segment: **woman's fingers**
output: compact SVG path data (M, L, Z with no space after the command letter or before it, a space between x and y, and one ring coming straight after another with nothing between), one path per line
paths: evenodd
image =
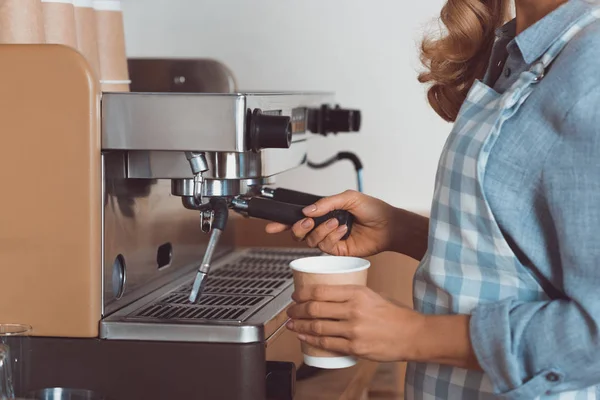
M336 250L337 246L347 232L349 228L345 225L341 225L343 226L338 226L338 228L326 236L324 240L322 240L318 246L322 251L326 253L331 254ZM342 256L346 254L336 254ZM335 253L343 252L341 250Z
M306 218L293 225L292 229L292 234L295 239L300 241L304 240L306 236L314 227L314 221L310 218Z
M302 232L306 239L308 245L313 248L318 247L325 252L331 252L334 248L336 244L347 232L347 227L339 227L339 221L335 218L329 220L315 228L314 231ZM313 218L319 217L335 210L351 210L359 203L361 194L355 191L349 190L337 195L323 198L312 205L308 206L303 209L303 213L308 217ZM307 236L305 235L310 232Z
M293 300L298 303L305 303L310 301L327 302L337 302L339 303L346 302L356 297L358 292L364 288L358 285L306 285L297 289L292 295Z
M297 240L304 240L305 236L313 229L314 225L314 221L310 218L306 218L298 222L292 226L285 225L280 223L273 222L266 225L266 232L270 234L274 234L283 232L287 230L291 230L293 237Z
M314 220L310 218L305 218L292 226L276 223L271 223L267 224L265 229L267 233L272 234L280 233L290 229L295 240L300 241L307 239L307 244L314 248L318 247L325 252L331 252L336 244L347 232L347 228L345 225L340 227L337 219L332 219L322 224L313 231L314 225Z
M305 342L315 347L334 352L344 354L352 354L352 346L350 341L344 338L335 337L313 336L305 334L299 334L298 337L300 340Z
M351 339L353 335L353 331L351 326L348 322L340 321L322 320L316 319L314 320L294 320L287 323L287 328L297 333L315 336L325 336L342 337Z
M266 225L265 229L267 233L271 234L280 233L290 229L292 227L283 224L277 223L270 223Z
M336 218L329 220L315 228L314 218L322 216L334 210L349 210L360 202L360 193L350 190L340 194L324 198L311 205L304 208L303 212L307 217L290 227L279 223L269 223L266 228L267 233L275 234L291 229L293 237L299 241L306 240L310 247L317 247L326 252L333 250L335 243L341 239L346 233L346 228L341 228L338 230L339 223Z
M306 241L309 246L314 248L319 246L324 239L330 234L334 232L339 226L339 222L336 218L332 218L315 228L313 232L310 233L307 238Z
M318 201L314 204L308 206L303 209L304 214L309 217L317 217L322 216L334 210L350 210L358 201L361 194L358 192L349 190L340 194L323 198Z
M310 218L306 218L293 226L292 231L294 237L298 240L306 240L308 246L314 248L318 247L325 252L330 252L346 233L348 229L346 225L339 226L339 222L337 219L333 218L314 228L314 220Z
M345 303L320 302L314 301L309 301L311 302L302 303L291 306L287 311L288 316L292 319L323 319L346 320L350 318L352 311Z

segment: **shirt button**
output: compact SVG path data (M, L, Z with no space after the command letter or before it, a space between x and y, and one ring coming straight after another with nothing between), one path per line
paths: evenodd
M504 73L505 77L508 77L506 78L510 77L510 76L512 72L510 68L506 68Z
M545 375L546 379L550 382L558 382L560 379L559 375L553 372L551 372Z

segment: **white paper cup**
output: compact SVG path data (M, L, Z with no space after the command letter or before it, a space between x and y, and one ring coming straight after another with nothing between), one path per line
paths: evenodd
M322 256L297 259L290 263L290 267L293 271L295 288L298 289L304 286L315 285L366 285L370 262L364 259L352 257ZM319 349L302 342L301 346L305 364L315 367L326 369L333 369L346 368L355 365L357 361L355 357L340 354Z

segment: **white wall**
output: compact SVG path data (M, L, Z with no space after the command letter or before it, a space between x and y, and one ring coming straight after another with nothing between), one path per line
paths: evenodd
M313 141L310 158L318 162L341 150L356 151L365 164L365 191L396 205L420 212L427 212L430 204L436 165L441 148L450 127L437 117L426 103L424 89L416 80L419 65L417 47L423 31L439 13L443 0L410 1L400 0L124 0L127 51L130 56L185 57L205 57L218 59L230 67L236 75L241 89L280 90L335 90L340 105L362 109L364 124L360 134ZM316 171L303 168L281 175L277 185L325 195L355 187L354 173L349 164L342 163L327 170Z

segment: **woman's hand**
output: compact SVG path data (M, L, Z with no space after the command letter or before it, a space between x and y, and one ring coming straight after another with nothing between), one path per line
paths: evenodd
M303 287L293 294L293 299L298 303L288 309L288 314L291 320L286 327L299 334L299 339L318 348L380 362L404 361L415 358L415 341L425 322L424 316L408 308L396 305L364 286L335 286L318 285Z
M398 224L394 220L397 216L397 209L382 201L355 191L347 191L341 194L321 199L315 204L305 208L304 213L307 217L294 225L291 229L293 235L296 240L305 240L310 247L317 247L324 252L333 255L363 257L374 255L384 251L391 250L393 239L393 230ZM353 214L355 219L350 236L345 241L341 240L347 230L345 226L340 227L337 220L333 219L322 224L314 230L314 221L312 217L322 216L334 210L346 210ZM271 223L266 226L267 233L277 233L290 229L290 227L277 223Z
M292 295L297 304L288 309L288 315L291 319L286 326L298 334L299 339L315 347L335 352L379 362L411 361L442 364L481 371L481 367L474 352L469 335L470 315L424 315L406 307L394 304L364 286L341 285L315 285L301 288Z

